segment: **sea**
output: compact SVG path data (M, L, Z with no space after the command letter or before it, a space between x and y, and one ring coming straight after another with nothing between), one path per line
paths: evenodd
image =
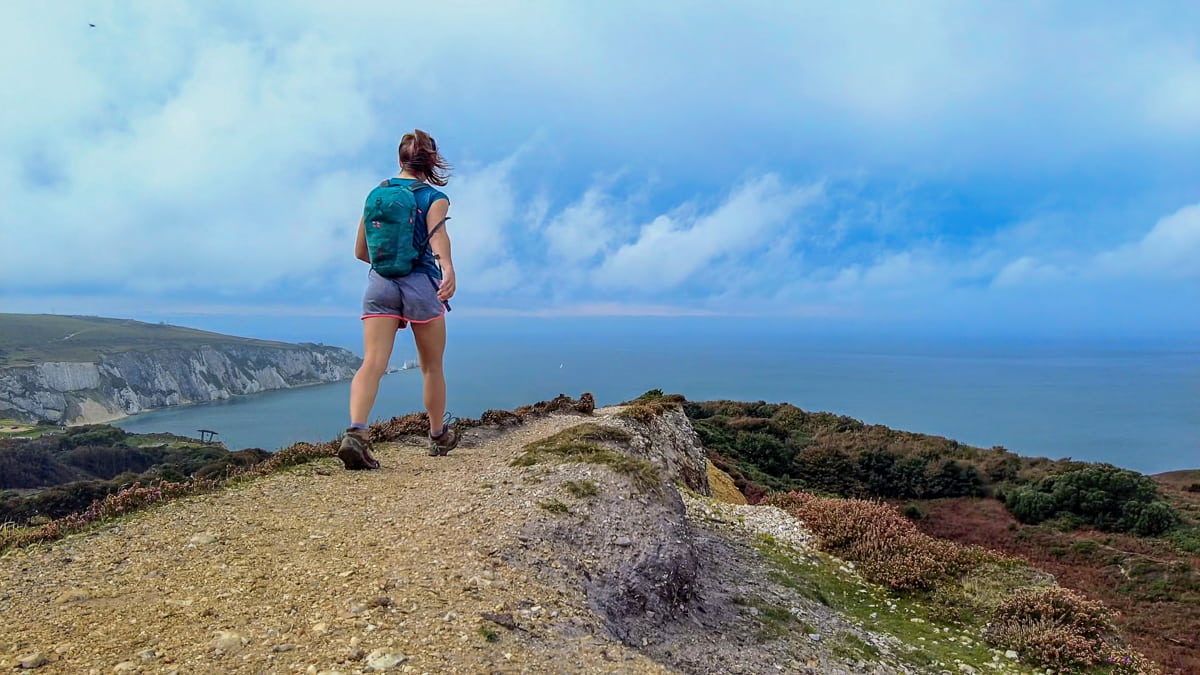
M490 408L507 409L564 394L593 393L600 405L622 402L655 388L697 401L721 399L791 403L806 410L832 412L895 428L943 436L983 448L1001 446L1023 455L1105 462L1147 473L1200 468L1200 345L1186 340L916 336L819 332L803 321L737 321L689 318L523 319L478 317L451 320L445 366L450 411L471 418ZM275 450L296 442L333 440L347 424L349 381L253 395L138 414L115 423L132 432L166 431L195 437L199 429L213 429L230 449L253 447ZM339 345L362 354L358 321L324 318L283 320L195 317L185 323L172 316L175 323L251 337ZM372 416L376 420L421 410L421 371L404 370L384 376ZM391 365L417 358L409 331L399 332Z

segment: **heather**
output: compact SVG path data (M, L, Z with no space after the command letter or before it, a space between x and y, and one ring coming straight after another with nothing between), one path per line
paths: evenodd
M906 518L895 509L883 504L863 500L821 497L806 493L791 492L770 497L766 503L781 508L800 520L817 535L822 549L834 555L854 562L866 579L899 591L928 591L985 563L1001 562L1003 557L978 547L965 547L923 534Z
M1110 609L1073 591L1051 585L1026 569L1024 563L975 546L964 546L924 534L895 508L878 502L825 497L799 492L772 495L765 503L781 508L800 520L816 535L820 549L854 563L864 578L900 593L922 598L937 618L956 623L974 624L984 629L984 638L995 647L1016 650L1023 659L1043 667L1138 673L1157 672L1157 667L1122 643Z
M1072 672L1087 668L1108 668L1115 672L1154 672L1158 669L1142 656L1123 646L1118 638L1112 612L1101 603L1087 599L1069 589L1053 586L1045 588L1017 590L994 611L985 631L985 639L1003 648L1010 648L1043 665Z

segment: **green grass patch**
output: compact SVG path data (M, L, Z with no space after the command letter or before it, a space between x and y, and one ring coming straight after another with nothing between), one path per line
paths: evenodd
M579 498L588 498L598 495L600 491L595 482L590 480L572 480L563 482L563 488L574 497Z
M769 536L760 536L756 548L762 553L771 569L771 578L795 590L802 596L821 602L854 620L869 630L894 636L905 648L898 655L906 665L925 669L940 664L942 669L954 670L956 660L979 666L992 660L992 651L983 641L980 626L957 627L938 621L931 610L927 599L916 594L900 595L891 593L882 587L863 582L857 576L841 571L844 562L820 552L810 552L811 559L805 560ZM862 647L849 642L842 645L847 654Z
M879 651L875 646L864 641L859 636L852 633L845 632L840 634L830 641L832 653L843 660L856 660L877 661L880 655Z
M607 466L614 471L628 477L640 488L649 489L662 484L657 468L649 461L631 456L615 450L605 444L628 443L633 437L624 430L591 423L585 423L564 430L550 437L536 441L525 446L524 451L509 463L514 466L532 466L545 461L592 463Z
M760 624L760 629L757 636L760 642L764 642L783 637L793 632L807 634L815 631L811 626L794 615L786 608L774 605L761 598L739 598L736 603L745 606L755 608L754 617Z
M480 634L486 642L493 643L499 642L501 638L500 634L496 631L486 626L479 626L479 632Z

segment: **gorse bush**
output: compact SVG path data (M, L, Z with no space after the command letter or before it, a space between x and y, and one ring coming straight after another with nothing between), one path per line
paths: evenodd
M1179 520L1172 508L1160 499L1156 484L1150 477L1109 465L1098 465L1042 478L1034 483L1016 488L1006 493L1006 505L1015 518L1025 523L1036 524L1055 518L1068 517L1104 530L1126 532L1147 536L1162 534L1175 526Z
M864 576L870 580L898 590L908 591L932 589L941 582L959 576L984 563L1002 561L1001 556L976 547L965 547L923 534L895 508L880 503L861 500L820 497L806 493L792 492L770 497L766 502L786 511L800 520L817 535L822 549L856 563Z

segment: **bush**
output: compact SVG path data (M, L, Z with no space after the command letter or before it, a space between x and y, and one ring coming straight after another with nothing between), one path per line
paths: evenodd
M1169 537L1169 541L1180 550L1191 553L1200 553L1200 527L1181 527L1170 533Z
M1097 666L1109 666L1120 672L1153 672L1153 666L1139 655L1124 648L1117 640L1117 631L1112 621L1112 612L1098 602L1091 601L1066 588L1051 586L1046 588L1018 591L996 609L985 631L985 640L1001 648L1013 649L1042 666L1074 670Z
M1176 525L1179 520L1175 512L1166 502L1156 501L1142 506L1132 502L1127 504L1128 510L1127 517L1132 524L1131 531L1142 536L1155 536L1166 532Z
M905 505L902 512L905 517L911 520L919 520L924 517L924 513L918 505L912 503Z
M1171 507L1158 499L1157 487L1150 477L1109 465L1098 465L1046 477L1008 493L1006 505L1017 520L1034 525L1056 517L1072 517L1082 524L1088 524L1104 530L1132 532L1145 536L1160 534L1168 530L1179 521Z
M928 590L945 580L959 576L983 563L1004 560L1000 556L976 547L965 547L923 534L896 509L880 503L861 500L818 497L807 493L793 492L768 498L768 503L783 509L806 524L817 535L820 547L833 554L856 563L866 578L898 590Z
M123 446L128 435L124 430L108 425L84 425L77 427L71 427L65 433L58 437L60 448L66 450L82 446Z
M1037 491L1029 487L1021 487L1007 494L1006 506L1016 519L1023 523L1032 524L1038 524L1052 517L1056 511L1055 501L1051 495Z

